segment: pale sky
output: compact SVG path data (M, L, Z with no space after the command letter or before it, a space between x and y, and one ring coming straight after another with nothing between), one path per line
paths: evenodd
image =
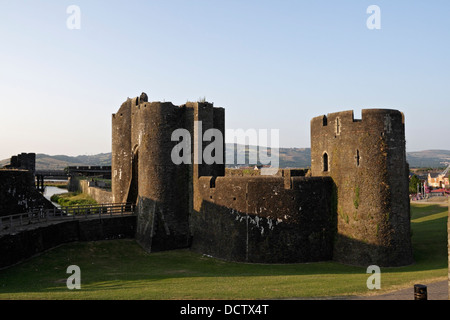
M0 160L22 152L73 155L87 155L111 151L111 116L127 98L146 92L150 101L170 101L177 105L204 97L216 106L226 108L226 128L231 129L279 129L281 147L310 147L310 121L313 117L337 111L354 110L357 118L363 108L382 108L397 109L405 113L407 150L450 149L450 80L450 21L450 1L438 1L292 0L271 1L251 0L177 0L151 1L11 0L0 2L0 138ZM366 10L371 4L380 7L379 29L369 29L366 21L373 16ZM79 21L67 8L72 5L79 7Z

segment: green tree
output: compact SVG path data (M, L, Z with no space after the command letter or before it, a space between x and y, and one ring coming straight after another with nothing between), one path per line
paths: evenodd
M417 187L420 182L421 184L421 180L415 175L414 175L410 178L409 187L409 193L417 193Z

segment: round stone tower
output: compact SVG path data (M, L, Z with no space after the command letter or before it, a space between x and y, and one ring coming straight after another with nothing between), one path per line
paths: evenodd
M413 260L411 243L408 183L409 168L406 161L404 115L397 110L381 109L364 109L362 113L362 119L354 119L353 111L339 112L313 118L311 122L311 172L313 176L329 176L333 178L337 194L337 233L334 245L333 259L340 262L357 265L399 266L411 264Z
M185 127L184 118L185 108L178 107L169 102L143 102L132 109L131 141L133 164L133 174L130 192L133 196L128 198L132 201L137 200L137 226L136 239L147 251L157 251L185 247L189 245L189 229L188 222L189 216L188 205L189 193L188 166L183 164L177 165L171 159L172 150L178 142L171 139L174 130Z
M223 157L217 163L209 164L204 161L197 161L193 153L203 155L203 150L211 143L209 138L202 137L210 129L217 129L223 137L224 127L224 108L214 108L212 103L204 102L187 103L181 106L176 106L169 102L148 102L148 98L144 92L141 96L126 100L112 118L112 193L115 202L136 204L137 221L136 240L148 252L189 247L191 240L189 225L189 217L193 212L194 194L197 189L197 179L203 175L213 176L224 175L224 145L221 139L217 144L217 158ZM171 159L174 154L177 159ZM183 161L179 161L179 155ZM184 147L179 149L180 144ZM181 132L181 137L177 134Z

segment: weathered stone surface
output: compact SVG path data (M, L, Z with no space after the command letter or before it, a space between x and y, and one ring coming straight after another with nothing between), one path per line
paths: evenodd
M17 169L28 170L32 172L34 174L36 166L35 164L36 162L36 154L34 153L22 153L11 157L10 164L5 166L6 169Z
M143 99L133 98L124 102L118 112L113 115L113 135L112 192L114 202L131 202L137 204L137 227L136 240L148 251L156 251L187 247L190 243L189 224L189 215L192 210L192 195L194 187L194 177L203 173L212 174L224 174L224 161L219 165L193 164L194 145L193 140L196 136L194 130L194 121L202 121L202 133L211 128L219 128L224 132L224 113L222 108L215 108L209 103L190 103L180 106L176 106L169 102L147 102ZM191 163L175 164L172 160L172 151L179 141L172 141L172 133L178 129L185 129L191 136Z
M76 191L81 192L88 195L92 198L99 204L108 204L113 202L112 192L95 186L95 184L91 186L91 181L87 180L81 180L74 178L69 178L69 191Z
M112 186L113 202L118 203L123 203L127 201L128 193L132 175L132 157L133 157L131 145L131 99L127 99L121 106L117 113L112 115Z
M285 177L274 177L260 176L258 177L218 177L215 181L214 187L211 187L211 177L200 177L199 182L199 195L196 200L201 204L195 206L200 209L192 215L190 220L193 239L192 248L196 251L229 260L265 263L284 263L332 260L333 242L336 231L334 188L332 178L317 178L291 177L291 187L285 188Z
M40 193L36 190L35 185L34 176L32 172L28 170L0 169L0 216L12 215L15 214L28 212L32 208L42 208L49 209L53 208L53 204L49 201Z
M394 266L407 265L413 263L411 242L408 185L408 166L406 161L405 146L404 115L399 111L384 109L362 109L362 119L354 120L352 111L339 112L317 117L311 120L311 176L331 176L336 185L338 194L337 211L338 231L333 259L347 263L363 265L375 264L381 266Z
M211 142L200 139L208 129L218 129L223 135L225 131L225 111L206 102L188 103L179 107L167 102L147 102L139 97L127 100L113 117L113 195L116 202L137 202L137 240L147 251L164 250L191 246L194 250L231 260L261 262L303 262L335 259L347 263L363 265L396 266L412 263L408 189L408 166L406 162L403 113L395 110L363 110L362 120L354 120L352 110L314 118L311 123L312 166L307 178L304 170L279 170L275 176L225 176L225 143L223 138L223 161L214 164L194 163L197 147L202 154ZM191 134L191 163L174 164L170 153L179 141L172 141L171 134L177 129L185 129ZM201 122L201 131L194 130Z
M146 93L142 92L140 96L140 103L147 102L148 102L148 97Z

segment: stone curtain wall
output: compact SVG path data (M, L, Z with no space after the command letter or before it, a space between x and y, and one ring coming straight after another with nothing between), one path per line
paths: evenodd
M216 257L233 261L267 263L284 263L332 260L333 242L336 230L335 211L334 205L335 199L333 184L331 178L279 177L259 176L261 177L218 177L213 184L212 177L200 177L199 182L199 193L195 199L195 210L190 219L190 224L193 241L192 246L193 250Z
M86 180L82 180L78 183L80 183L81 191L86 194L92 197L99 204L108 204L113 203L113 199L112 192L96 187L90 186L90 181Z
M68 190L71 192L80 192L88 195L94 199L98 204L109 204L113 203L113 196L112 192L95 186L90 185L92 182L88 180L82 179L75 177L70 177L68 184Z

